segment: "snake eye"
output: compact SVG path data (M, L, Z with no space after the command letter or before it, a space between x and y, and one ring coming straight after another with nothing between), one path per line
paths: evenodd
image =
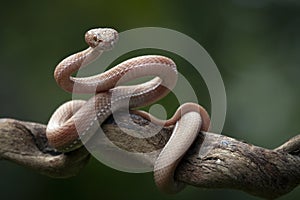
M98 38L97 35L94 35L93 38L94 42L98 43L98 44L102 42L103 42L103 40Z
M98 41L97 35L94 35L93 38L94 41Z

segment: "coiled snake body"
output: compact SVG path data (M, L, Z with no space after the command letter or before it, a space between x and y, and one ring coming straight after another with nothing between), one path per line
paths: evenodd
M96 95L87 101L79 100L73 100L66 103L59 107L54 113L49 121L46 132L49 144L60 151L65 152L71 151L80 147L90 137L86 135L86 132L95 121L101 124L112 112L112 100L116 108L113 109L120 109L125 105L121 103L124 98L130 98L129 107L132 108L141 107L152 103L165 96L175 86L177 78L177 71L175 63L167 57L156 55L141 56L130 59L119 64L113 68L101 74L89 77L81 78L73 77L70 75L96 59L103 51L110 50L118 39L118 34L115 30L107 28L100 28L88 31L84 37L89 46L87 49L68 57L59 63L54 72L54 76L60 87L69 92L78 93L96 93ZM154 165L154 178L157 185L161 190L170 193L174 193L180 190L184 184L175 181L173 177L177 165L181 158L190 146L200 130L207 131L210 124L210 120L209 116L204 108L197 104L191 103L186 103L180 106L172 118L165 121L156 119L146 112L138 111L134 111L144 117L150 119L155 119L154 123L164 124L164 126L176 125L169 140L159 155ZM123 83L143 76L157 76L157 77L145 83L133 86L121 86L115 87L117 83ZM118 99L112 99L112 92L118 95ZM97 117L91 117L94 111ZM134 86L134 92L131 91Z

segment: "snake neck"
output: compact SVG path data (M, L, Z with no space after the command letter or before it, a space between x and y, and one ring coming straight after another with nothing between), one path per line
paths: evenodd
M86 90L86 86L81 87L81 86L75 88L74 86L76 83L75 79L71 75L76 72L81 68L85 67L96 59L101 55L103 51L96 50L90 47L89 48L70 56L66 58L62 61L59 63L54 72L54 76L58 85L66 91L70 92L71 93L84 93L84 90Z

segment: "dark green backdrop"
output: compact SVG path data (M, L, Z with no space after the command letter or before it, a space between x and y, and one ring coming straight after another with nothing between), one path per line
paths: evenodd
M147 26L167 27L184 33L195 39L207 50L218 66L223 78L227 94L227 117L223 133L263 147L274 148L298 133L300 116L300 92L299 88L300 80L300 5L297 1L269 0L237 0L206 3L202 1L154 0L146 2L140 1L95 1L89 0L57 1L32 1L11 1L1 2L0 11L0 95L0 117L8 117L45 123L57 106L72 97L57 86L53 78L53 71L57 63L66 56L86 47L83 38L84 32L93 27L113 27L120 31ZM167 196L158 192L152 179L152 174L130 174L110 169L94 159L77 177L63 180L52 179L5 161L0 161L0 199L7 199L119 199L208 199L226 198L237 199L258 199L242 192L230 190L208 190L189 187L176 196ZM280 199L298 199L300 195L298 188ZM203 105L209 105L209 98L204 87Z

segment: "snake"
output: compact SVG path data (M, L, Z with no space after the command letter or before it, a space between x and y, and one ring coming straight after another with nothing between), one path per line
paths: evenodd
M49 145L63 153L74 151L86 143L92 136L87 132L95 122L102 124L112 113L115 108L115 110L122 109L127 106L130 109L139 108L153 103L167 95L176 85L178 73L175 62L170 58L160 55L144 55L128 59L108 70L99 74L87 77L76 77L72 75L82 68L87 66L98 58L103 52L111 50L115 45L119 38L118 32L111 28L95 28L85 32L85 40L88 45L88 48L71 55L62 60L56 67L54 71L54 77L58 85L67 92L74 93L95 94L88 100L72 100L65 103L58 107L49 119L46 130L46 135ZM161 120L144 111L134 110L133 112L149 120L155 124L166 126L174 126L171 136L159 154L154 163L154 181L160 190L167 193L175 193L183 189L185 184L174 179L175 170L178 164L197 136L199 131L208 131L210 124L210 118L206 110L201 106L195 103L189 102L181 105L170 119L165 120ZM127 82L135 79L150 76L155 77L147 82L135 85L121 85ZM124 104L124 99L130 99L129 104ZM113 94L116 94L117 98L113 98Z

